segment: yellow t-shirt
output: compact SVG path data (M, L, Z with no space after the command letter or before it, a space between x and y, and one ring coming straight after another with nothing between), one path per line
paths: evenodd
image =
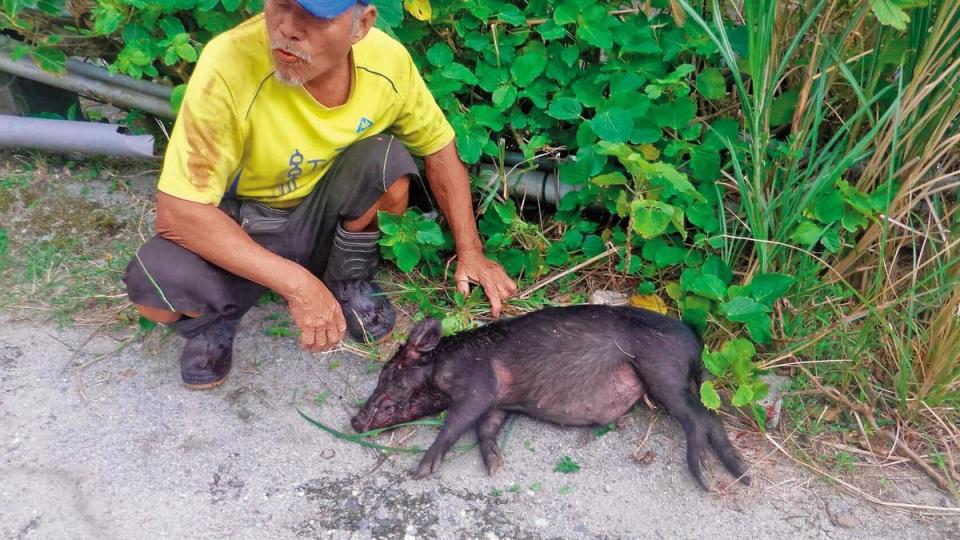
M191 77L165 157L158 190L185 200L217 205L228 190L239 197L255 199L272 206L289 207L305 198L328 170L335 157L354 142L387 131L397 137L415 155L427 155L440 150L452 141L455 134L423 81L404 46L375 28L352 48L354 72L351 92L346 103L329 109L318 102L304 88L285 85L275 78L263 15L258 15L212 40L204 50Z

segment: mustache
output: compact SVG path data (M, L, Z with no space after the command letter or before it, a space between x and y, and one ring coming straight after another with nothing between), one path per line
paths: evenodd
M311 61L310 54L300 48L293 42L289 40L280 39L270 40L270 46L271 50L275 50L280 49L295 56L301 60L308 63Z

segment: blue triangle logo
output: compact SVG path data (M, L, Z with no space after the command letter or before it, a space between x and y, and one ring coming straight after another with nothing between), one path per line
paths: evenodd
M369 128L373 125L373 121L365 117L362 116L356 129L356 133L361 133Z

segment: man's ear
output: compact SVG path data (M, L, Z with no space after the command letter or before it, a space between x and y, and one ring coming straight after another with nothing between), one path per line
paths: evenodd
M352 44L356 43L366 36L369 31L375 24L378 12L376 6L372 5L364 6L352 38Z

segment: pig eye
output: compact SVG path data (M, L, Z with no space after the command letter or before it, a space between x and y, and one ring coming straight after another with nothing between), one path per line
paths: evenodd
M383 408L383 412L387 414L394 412L395 406L393 403L392 403L385 405Z

